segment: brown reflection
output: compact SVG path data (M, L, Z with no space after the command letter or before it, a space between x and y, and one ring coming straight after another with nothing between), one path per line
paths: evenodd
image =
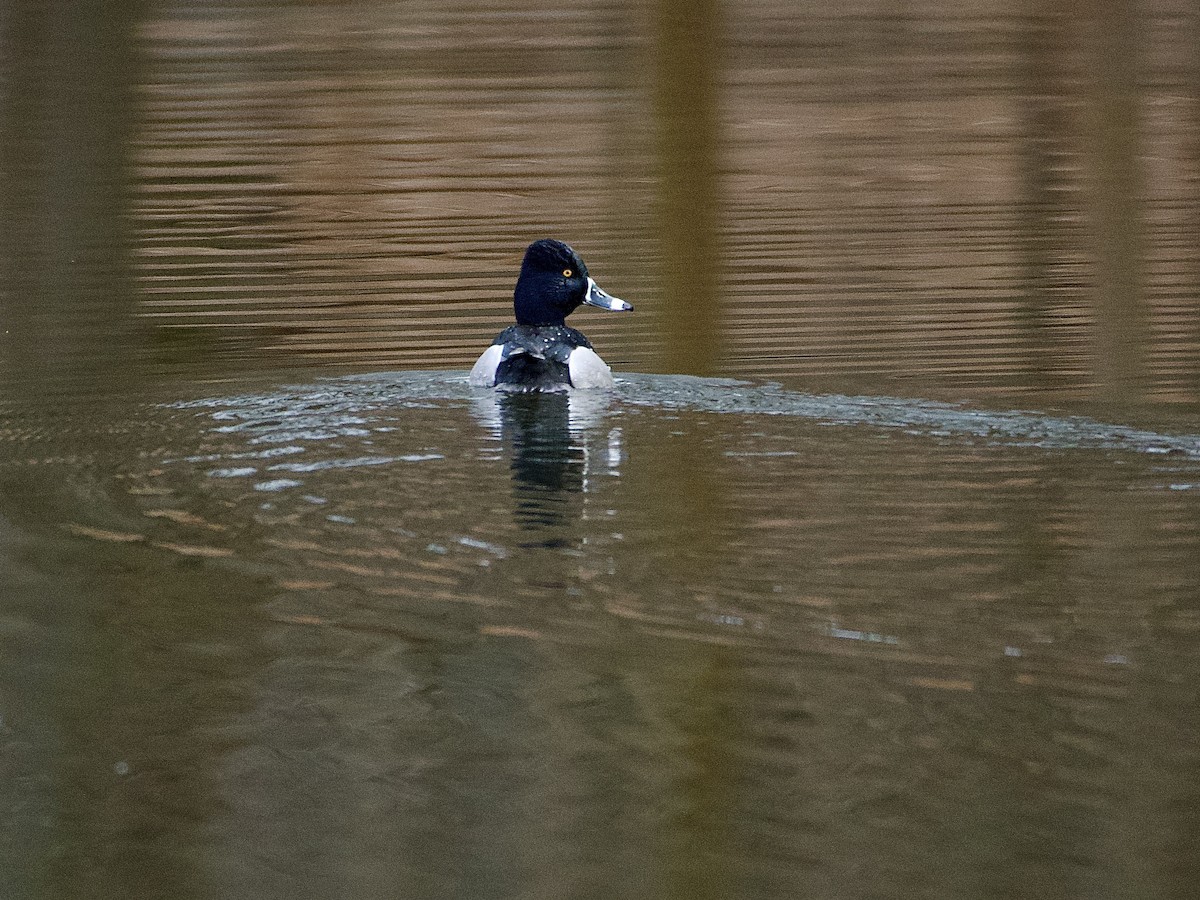
M0 481L0 559L6 615L25 626L25 638L16 642L5 628L0 674L2 680L6 821L22 838L8 849L2 883L16 890L5 896L188 897L204 895L196 849L204 844L203 824L220 811L215 769L229 745L225 732L230 715L247 707L245 672L264 663L254 632L263 581L214 567L196 565L187 548L168 537L187 533L141 516L127 480L52 464L6 471Z
M1020 133L1017 140L1019 188L1023 195L1015 207L1021 219L1019 250L1021 270L1016 324L1020 331L1029 381L1046 390L1063 377L1063 358L1068 350L1057 338L1054 319L1068 300L1083 303L1077 273L1067 271L1062 258L1068 253L1077 258L1080 244L1075 217L1067 201L1072 187L1068 165L1073 127L1069 113L1071 90L1067 64L1074 39L1072 17L1029 1L1029 17L1023 22L1018 73L1022 80Z
M578 244L608 283L640 303L636 317L579 320L617 370L710 371L755 376L855 381L864 392L889 392L882 379L904 378L912 391L971 396L1056 388L1069 400L1091 392L1095 357L1107 383L1141 377L1148 356L1175 399L1194 399L1195 352L1191 114L1186 103L1188 42L1158 1L1119 11L1076 4L1060 11L1024 0L949 13L907 3L798 11L779 0L688 6L664 1L641 8L624 0L543 17L535 6L488 5L488 27L455 27L483 7L412 7L380 15L313 8L301 17L270 3L207 8L194 16L177 3L141 32L147 59L138 155L141 313L164 332L207 336L224 367L294 364L443 368L466 366L507 318L515 253L530 238L554 233ZM1142 122L1129 98L1139 82ZM1119 16L1136 19L1133 38Z
M1114 401L1133 401L1143 395L1148 382L1146 367L1147 314L1143 292L1144 244L1143 175L1140 159L1141 125L1138 110L1138 77L1142 61L1142 36L1141 7L1135 0L1091 0L1086 6L1089 30L1087 77L1091 85L1089 126L1085 132L1089 149L1091 224L1095 270L1095 375L1102 398Z
M717 69L720 59L720 10L718 0L690 2L658 0L655 37L658 66L654 107L658 128L659 235L662 255L660 328L664 342L662 365L667 372L704 375L716 372L719 349L718 279L720 251L717 233L718 193L717 170L718 119L717 100Z
M727 861L734 833L739 761L735 753L741 730L736 710L724 700L731 690L732 655L724 649L705 650L694 654L692 670L688 672L682 700L677 706L684 720L680 723L683 735L682 758L688 767L678 787L680 815L674 823L670 857L666 862L670 879L667 897L694 900L735 896L731 882L734 878Z
M1186 70L1183 87L1190 115L1184 115L1185 133L1181 154L1184 171L1190 171L1192 176L1183 183L1182 198L1185 212L1180 235L1183 254L1182 293L1191 300L1180 305L1179 344L1192 348L1169 360L1173 363L1172 379L1177 386L1176 397L1193 398L1200 393L1200 305L1195 298L1200 297L1200 255L1194 251L1200 246L1200 6L1193 4L1187 18L1186 45L1191 49L1185 64Z
M29 391L44 392L69 381L76 389L107 391L124 382L132 370L134 301L129 274L130 247L127 212L127 176L135 111L134 85L138 82L134 40L143 9L140 2L111 5L19 3L0 20L0 54L5 72L0 82L0 153L6 164L0 187L0 279L4 296L0 308L0 372Z
M706 429L704 420L693 420L686 426L673 428L677 423L668 419L667 430L639 428L632 436L629 449L631 464L623 478L631 487L633 495L639 497L653 523L652 529L664 549L649 548L663 576L716 577L724 549L723 540L733 524L719 453ZM677 598L685 602L694 602L698 612L705 599L701 590L693 596ZM684 556L665 549L674 546L686 546L689 552ZM650 602L663 598L649 597Z

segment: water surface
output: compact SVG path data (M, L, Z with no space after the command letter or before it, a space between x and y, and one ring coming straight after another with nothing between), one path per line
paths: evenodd
M1200 262L1200 14L1183 0L1094 2L1044 9L1005 0L936 4L588 0L553 12L530 0L130 3L88 9L20 0L0 8L0 881L6 897L1193 897L1199 876ZM524 245L547 235L571 240L603 286L637 305L633 316L573 316L619 376L613 395L507 396L469 390L464 370L510 318L511 289Z
M1177 876L1157 863L1188 858L1194 778L1200 436L1024 412L989 413L922 401L798 393L772 385L648 376L623 376L615 395L505 395L469 389L461 371L322 379L142 404L57 447L30 412L6 429L4 556L10 589L3 634L7 839L21 891L102 895L791 896L797 888L833 895L1032 895L1089 885L1103 896L1169 896Z

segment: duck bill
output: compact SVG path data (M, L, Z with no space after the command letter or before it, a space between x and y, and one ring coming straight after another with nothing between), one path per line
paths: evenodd
M632 305L607 293L596 284L593 279L588 277L588 290L582 302L588 305L612 311L633 311Z

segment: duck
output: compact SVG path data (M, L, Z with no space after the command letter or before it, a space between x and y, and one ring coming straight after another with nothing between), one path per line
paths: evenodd
M583 333L564 324L567 316L583 304L610 311L633 311L633 305L607 293L596 284L579 254L567 242L543 238L527 246L514 292L515 324L501 331L472 367L468 379L471 386L518 391L560 391L568 389L613 389L614 383L610 368L600 357Z

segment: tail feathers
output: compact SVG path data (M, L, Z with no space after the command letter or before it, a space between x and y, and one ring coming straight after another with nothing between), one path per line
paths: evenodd
M530 391L562 390L571 387L570 374L568 364L556 360L540 358L524 353L516 353L501 362L496 371L495 383L498 387L507 386L511 389Z

